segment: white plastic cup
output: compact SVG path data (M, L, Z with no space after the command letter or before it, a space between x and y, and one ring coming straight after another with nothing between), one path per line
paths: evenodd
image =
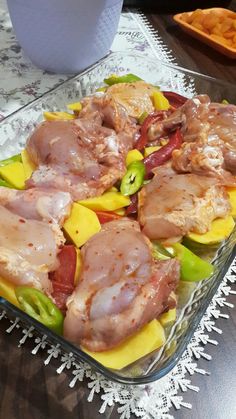
M7 0L9 12L15 34L19 42L25 53L37 67L53 72L60 73L77 73L91 65L103 57L107 54L112 43L117 30L123 0Z

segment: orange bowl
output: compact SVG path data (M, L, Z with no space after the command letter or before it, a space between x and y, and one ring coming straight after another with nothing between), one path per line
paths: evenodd
M217 39L215 39L208 34L190 24L183 20L183 16L189 15L189 18L194 11L188 12L176 14L173 18L182 29L187 33L197 39L207 44L216 50L227 56L227 57L235 59L236 57L236 48L229 46ZM221 8L211 8L209 9L204 9L200 11L204 14L206 14L212 11L216 14L227 17L232 17L236 20L236 13L227 9ZM235 39L236 37L236 27L235 30Z

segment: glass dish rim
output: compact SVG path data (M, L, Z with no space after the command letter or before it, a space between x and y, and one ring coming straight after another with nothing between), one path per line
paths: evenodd
M196 311L194 319L191 324L193 327L186 337L180 344L178 348L170 358L162 364L161 369L145 375L137 377L131 377L118 375L114 370L108 369L77 347L62 337L55 334L47 328L10 303L2 297L0 297L0 306L7 309L21 320L29 325L33 325L42 335L46 335L50 343L55 342L60 344L61 348L74 355L80 360L86 362L93 368L110 380L124 384L140 385L155 381L161 378L169 372L176 364L182 355L193 335L211 300L218 288L223 277L227 271L233 259L236 249L235 245L226 259L224 266L218 273L214 284L207 291L202 302ZM155 57L145 56L141 54L136 54L136 52L125 52L120 51L111 53L88 68L81 73L74 75L50 90L46 93L41 95L36 99L18 109L0 121L0 123L6 124L15 118L17 114L30 108L34 104L40 103L40 101L53 93L57 94L60 89L65 87L72 82L77 80L98 67L102 64L108 62L116 57L133 57L147 60L151 63L159 63L163 66L183 73L189 76L195 77L223 86L236 88L232 83L228 82L187 69L179 66L164 62Z
M106 56L102 58L92 65L88 67L80 73L73 75L57 85L51 88L46 92L41 94L35 99L32 100L26 104L17 109L2 119L0 121L0 126L4 121L4 123L11 119L15 115L19 112L25 110L33 104L37 104L40 100L45 98L51 94L51 93L56 92L68 84L80 77L83 77L87 73L95 69L107 61L111 60L113 57L120 56L133 57L142 58L150 62L157 62L161 63L161 65L174 70L184 72L186 75L198 77L210 82L215 82L219 85L227 87L231 87L235 88L235 85L233 83L198 72L175 64L166 62L154 56L153 57L149 55L148 56L134 52L128 51L129 52L119 51L109 52Z

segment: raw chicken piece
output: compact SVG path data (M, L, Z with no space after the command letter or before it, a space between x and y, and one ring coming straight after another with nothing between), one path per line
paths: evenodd
M186 102L182 108L182 114L185 120L182 130L186 143L178 150L173 153L173 166L177 171L184 172L191 172L208 175L217 176L226 184L235 185L235 180L229 173L236 174L236 105L227 105L215 103L211 103L207 96L202 95Z
M115 104L113 100L105 95L98 97L91 97L84 100L84 107L78 119L71 121L48 121L41 124L34 132L27 142L27 150L32 160L38 167L27 184L28 187L37 186L57 189L70 192L74 200L82 199L101 194L123 176L125 169L125 157L127 153L133 146L137 129L135 124L127 115L124 109Z
M181 148L172 152L172 165L175 170L180 173L193 173L206 176L216 177L222 185L236 187L236 178L228 170L224 170L226 166L225 162L226 150L224 155L225 146L220 144L218 140L216 144L202 141L195 141L197 142L184 143ZM235 159L232 152L232 162ZM234 172L233 164L232 166L232 172ZM229 154L227 158L231 158Z
M43 222L34 220L28 220L13 213L7 209L0 205L0 276L10 280L13 284L31 286L50 294L51 290L51 283L48 278L48 272L55 270L58 264L57 257L58 248L64 243L64 238L58 226L56 225L51 226Z
M111 86L107 89L107 94L111 96L115 101L125 108L129 116L136 118L139 118L143 112L150 113L154 111L153 103L151 97L153 93L156 89L155 87L143 81L137 81L133 83L121 83L115 84Z
M64 324L64 335L68 340L81 345L93 351L103 351L115 346L137 331L144 325L156 317L168 307L170 294L176 287L179 277L179 262L173 259L166 261L154 261L152 257L150 243L144 235L140 232L140 228L137 222L125 219L110 222L104 225L101 231L90 239L82 249L81 254L83 262L83 267L79 283L75 291L67 302L68 308Z
M27 219L31 219L57 223L61 226L63 225L65 219L69 216L71 208L72 202L70 194L66 192L62 192L55 190L48 190L36 188L21 191L2 187L0 187L0 204L14 213Z
M120 134L124 137L123 141L124 145L128 142L133 142L133 138L137 132L138 126L137 128L136 121L131 117L130 117L127 110L123 104L116 101L114 95L107 93L98 92L81 100L81 103L83 107L79 114L79 119L88 119L93 121L108 128L114 129L116 133ZM108 91L113 88L109 88Z
M211 103L210 98L206 95L200 95L189 100L164 120L151 126L149 130L149 141L153 143L170 131L181 125L181 131L183 135L184 142L181 148L173 152L173 168L179 172L189 172L217 177L225 184L235 186L235 180L231 173L236 175L236 106L216 103Z
M220 217L224 217L229 214L231 208L229 203L227 194L224 187L220 185L218 180L212 177L201 176L194 174L178 174L168 167L156 168L156 174L150 183L144 186L139 195L139 221L143 229L143 233L147 235L150 239L159 239L163 240L168 239L180 238L189 232L204 233L210 229L211 222L216 218Z

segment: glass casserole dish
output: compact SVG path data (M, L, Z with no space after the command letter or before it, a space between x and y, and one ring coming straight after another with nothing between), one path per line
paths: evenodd
M228 83L195 73L179 67L164 63L158 60L131 53L113 53L81 74L71 79L45 95L6 118L0 123L0 158L3 159L15 154L24 148L25 142L28 136L39 122L43 120L43 112L49 110L53 111L66 110L67 103L79 101L82 97L92 93L103 84L104 78L113 73L119 74L133 73L166 91L170 90L190 97L197 93L207 93L213 101L221 102L223 98L233 103L236 96L236 87ZM84 352L63 338L55 334L1 297L0 306L9 318L19 318L23 325L33 325L36 333L47 335L49 343L60 345L61 349L73 354L75 359L84 361L111 380L129 384L142 384L156 380L169 372L178 361L191 338L230 264L234 254L234 248L236 237L235 229L230 237L218 247L210 248L204 256L214 260L215 270L211 277L198 283L190 283L179 297L179 301L177 309L177 318L172 327L166 329L166 343L162 347L121 370L113 370L106 368ZM198 252L202 253L201 247Z

